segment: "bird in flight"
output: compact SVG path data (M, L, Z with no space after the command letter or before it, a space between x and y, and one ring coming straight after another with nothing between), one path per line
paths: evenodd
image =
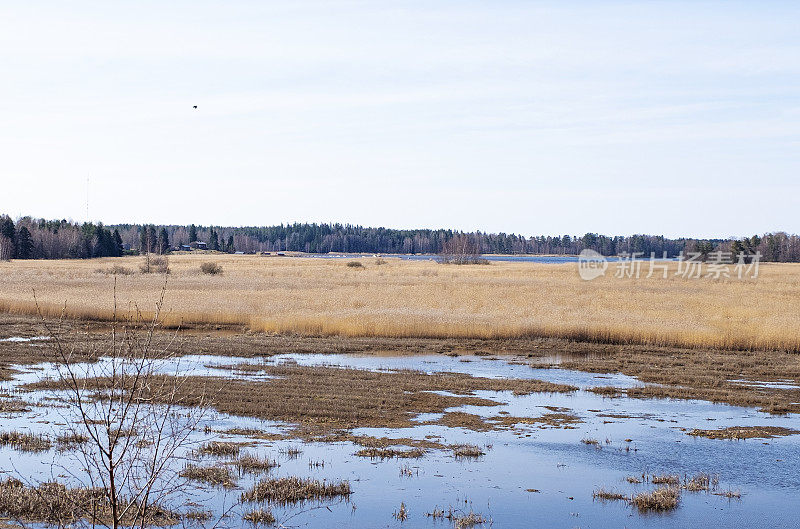
M197 105L193 105L193 109L197 109L199 107Z

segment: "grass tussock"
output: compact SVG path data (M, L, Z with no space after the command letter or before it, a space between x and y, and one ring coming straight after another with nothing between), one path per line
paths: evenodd
M242 494L240 499L244 502L265 502L283 505L297 503L312 500L320 500L338 497L348 497L351 493L351 488L348 481L340 481L331 483L324 481L294 477L283 477L272 479L264 479L255 484L252 488Z
M242 447L244 443L240 443L217 441L210 441L199 446L195 452L199 456L228 457L235 457L239 455Z
M239 470L240 472L257 475L265 473L279 466L277 462L268 458L264 458L250 454L245 454L235 461L235 465Z
M359 261L350 261L345 265L349 268L359 269L363 269L366 267Z
M800 352L800 264L762 264L758 280L688 280L675 276L675 263L668 278L616 279L612 274L589 282L580 280L574 264L496 263L489 267L443 267L432 262L395 260L351 274L335 260L293 258L267 260L254 256L213 256L214 264L225 268L225 276L210 284L195 273L209 255L178 255L171 257L171 295L165 310L173 323L242 325L256 331L305 333L316 335L504 339L539 337L614 344L737 350ZM0 311L34 314L29 291L35 287L46 315L58 316L65 298L71 300L66 316L82 319L109 320L113 310L106 277L94 273L98 260L40 261L18 260L5 267ZM118 296L146 308L158 289L158 279L144 274L119 284ZM132 266L139 257L100 260L108 265Z
M631 499L631 503L641 512L647 512L651 511L660 512L664 512L673 510L678 507L680 500L680 491L677 487L668 486L657 488L651 491L644 492L634 495Z
M0 446L9 446L14 449L26 452L40 452L49 450L52 446L51 441L46 436L15 431L8 431L4 432L0 432Z
M678 485L681 480L681 476L676 474L662 474L660 475L652 475L650 478L651 483L655 484Z
M484 450L480 447L476 445L472 444L458 444L454 445L451 445L450 449L452 450L453 455L457 458L477 458L485 455Z
M605 501L623 500L627 498L626 496L617 492L601 488L596 490L592 494L593 498Z
M407 520L409 515L408 510L403 501L399 508L393 512L393 516L397 521L403 522Z
M487 523L487 518L480 514L470 511L469 513L458 515L452 518L453 525L454 529L469 529Z
M254 525L273 525L276 521L276 520L270 509L257 509L249 511L243 515L243 520L244 520Z
M236 488L236 479L232 472L229 468L221 466L202 466L191 464L187 464L181 471L179 475L187 480L195 481L214 486L220 486L226 488Z

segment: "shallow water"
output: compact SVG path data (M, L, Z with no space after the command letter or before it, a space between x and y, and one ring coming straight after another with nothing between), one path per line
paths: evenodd
M448 527L453 524L424 516L436 508L477 511L493 521L492 527L690 527L699 523L713 527L795 527L800 511L800 436L739 441L723 441L688 436L686 429L757 425L769 425L800 429L800 416L771 416L752 409L699 401L608 399L582 389L573 393L515 396L509 392L480 391L475 394L503 403L498 406L464 406L452 409L489 417L505 411L513 416L536 417L549 412L544 406L565 407L584 421L569 429L524 425L514 430L479 432L428 424L402 429L356 429L355 434L423 439L433 435L446 444L467 442L487 447L485 455L476 460L456 460L448 450L432 450L420 459L377 461L354 456L359 447L351 443L302 443L296 440L261 442L246 450L279 460L281 466L269 475L350 480L353 492L349 500L273 509L276 517L287 525L314 527ZM243 372L234 373L219 366L258 361L270 363L295 362L302 365L325 365L377 370L419 369L428 373L450 371L488 377L536 378L585 388L604 385L629 387L640 384L636 379L617 374L603 375L509 363L507 358L428 356L331 355L290 354L256 360L196 355L160 367L164 373L246 377L254 376ZM592 492L601 486L627 494L654 488L650 484L631 485L624 477L652 473L694 474L701 471L720 475L720 490L740 490L741 501L708 494L684 492L679 508L670 513L641 515L624 502L593 501ZM52 460L62 457L54 451L28 455L2 446L0 460L4 471L45 480L50 474ZM35 407L30 413L0 416L3 430L17 429L51 434L63 410ZM235 426L279 431L283 425L212 413L205 423L219 431ZM242 491L196 490L195 500L219 513ZM4 388L13 392L16 385L54 374L54 367L44 365L21 373ZM402 525L391 516L403 501L410 514ZM292 460L284 452L289 446L302 449L300 456ZM400 465L412 466L412 477L400 476ZM581 443L583 438L598 439L600 449ZM218 435L219 440L248 440L238 436ZM249 486L254 478L243 477L238 486ZM38 400L46 394L23 395L28 400ZM197 431L196 441L207 440L209 436ZM309 465L322 460L324 466ZM436 419L429 414L420 420Z

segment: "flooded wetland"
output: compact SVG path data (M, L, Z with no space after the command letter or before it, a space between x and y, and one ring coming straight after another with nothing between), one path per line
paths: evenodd
M483 346L470 351L466 344L435 351L296 352L302 345L262 354L186 354L158 361L153 380L180 379L181 407L170 412L178 415L199 405L205 410L193 425L172 466L187 486L169 500L161 524L297 527L688 527L701 522L716 527L794 527L800 511L800 417L777 409L794 405L797 389L794 378L775 382L730 377L731 386L748 388L751 406L733 405L744 398L740 390L725 389L731 402L711 402L700 389L660 383L597 365L614 359L598 350L585 355L554 346L548 356L541 344L527 352L521 343L492 355ZM44 482L83 483L74 448L86 441L66 425L76 420L66 403L56 365L37 359L18 366L7 362L0 406L1 509L8 522L54 522L47 514L8 504L24 497L33 506ZM106 382L95 374L111 361L101 356L75 365L87 378L85 391L102 391ZM41 349L47 347L47 336L7 337L0 347ZM153 409L166 405L153 397Z

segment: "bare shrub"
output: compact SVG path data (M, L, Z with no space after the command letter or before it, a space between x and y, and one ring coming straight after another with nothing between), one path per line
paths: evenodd
M222 266L216 263L212 262L203 262L200 267L201 273L209 275L221 275L223 272Z
M151 320L144 321L138 309L121 318L117 316L115 287L114 298L114 315L107 340L92 342L90 357L102 359L92 364L84 363L81 349L73 340L79 339L63 331L61 323L54 329L39 311L43 325L52 339L47 342L56 361L55 397L61 397L66 404L62 437L71 441L86 440L64 455L65 461L60 467L76 485L72 488L45 483L16 492L20 494L34 494L48 512L64 511L89 522L115 529L125 526L157 525L161 522L173 523L181 517L177 510L169 507L174 498L180 498L187 483L179 478L180 469L174 463L184 457L193 442L191 436L204 416L206 406L202 397L189 407L180 399L182 379L158 377L159 369L164 362L178 361L170 342L161 348L154 343L155 330L159 325L166 287L166 279ZM19 518L31 520L42 519L38 512L19 513ZM149 265L166 266L166 259L148 259ZM86 494L103 498L100 504L92 499L87 506Z
M350 268L361 269L365 268L363 264L359 261L351 261L347 262L346 266Z
M170 273L168 258L165 256L152 256L148 253L145 257L145 261L140 266L140 272L144 274L153 273L166 274Z
M481 257L481 250L479 241L474 236L464 235L457 235L443 243L439 260L441 263L462 265L471 264L489 264L489 261Z

